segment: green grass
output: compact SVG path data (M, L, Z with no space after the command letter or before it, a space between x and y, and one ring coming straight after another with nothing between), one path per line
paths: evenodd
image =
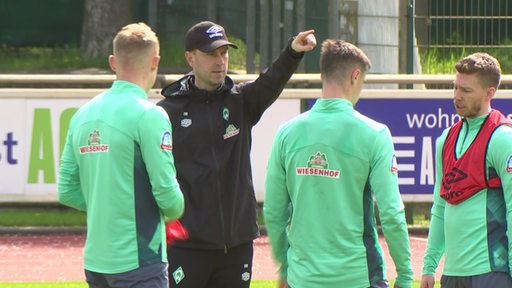
M439 50L433 49L425 53L419 58L421 59L422 73L427 74L454 74L455 69L454 67L455 63L467 55L464 49L460 51L454 51L447 55L440 55Z
M60 205L54 204L33 204L35 205L11 204L7 203L0 206L0 226L6 226L10 227L17 226L86 226L86 217L85 213L77 210ZM430 220L430 211L431 203L405 203L406 211L412 212L412 220L407 224L421 226L429 226ZM258 210L258 224L264 225L263 213L260 206Z
M512 54L509 49L497 48L490 48L492 49L470 47L472 48L461 48L441 49L437 48L433 49L422 49L420 52L420 60L423 74L454 74L455 70L454 65L461 59L470 54L477 52L485 52L497 58L500 63L502 71L502 74L512 74ZM510 41L502 44L510 45Z
M83 58L80 54L79 48L75 47L0 47L0 73L17 73L35 71L59 70L61 69L70 70L86 68L108 69L108 64L107 59L91 58Z
M89 286L84 282L0 282L2 288L86 288Z
M19 283L7 282L0 282L2 288L88 288L87 284L84 282L23 282ZM255 280L251 282L251 288L275 288L278 282L274 281L259 281Z
M85 213L69 208L53 206L47 207L27 207L29 208L13 206L9 207L0 208L0 226L10 226L8 227L17 226L86 226L86 217Z
M12 47L0 46L0 73L29 73L46 72L65 73L75 70L91 68L110 71L106 56L94 58L85 58L81 56L79 47L72 46L64 47ZM420 61L423 74L454 74L454 64L465 56L478 51L486 52L496 57L500 62L503 74L512 74L512 54L509 49L455 48L448 49L432 48L421 48L420 53ZM172 34L161 40L160 63L160 71L165 74L186 72L190 69L184 57L184 39L182 34ZM231 37L231 41L236 44L240 49L229 49L230 63L230 70L246 71L246 58L247 48L244 42L239 38ZM259 56L256 52L255 64L259 63ZM106 51L106 55L111 54L111 51ZM512 40L504 43L509 45ZM314 73L319 71L308 71Z
M80 48L75 46L65 47L4 47L0 46L0 73L21 73L50 72L65 73L75 70L92 68L110 72L107 55L111 54L111 51L107 51L105 56L94 58L85 58L81 56ZM161 39L160 62L159 69L165 73L168 71L180 71L184 73L190 69L185 59L184 52L183 35L170 35L168 39ZM239 70L245 70L246 56L247 49L245 44L242 40L233 37L231 41L237 45L240 49L230 49L230 69ZM255 61L258 63L258 54Z
M48 72L65 73L75 70L92 68L106 71L110 71L106 56L94 58L85 58L81 56L79 47L70 46L68 47L0 47L0 73L25 73ZM458 48L456 49L422 49L420 60L423 74L453 74L455 63L469 54L480 50L473 48ZM168 39L161 39L160 64L160 70L164 73L184 73L190 69L184 57L183 35L170 35ZM240 49L230 49L230 69L245 71L246 67L246 57L247 49L245 43L240 39L232 37L231 41L237 45ZM507 49L491 49L486 52L496 57L500 62L503 74L512 74L512 53ZM259 55L256 54L255 64L259 63ZM112 53L108 50L107 54Z
M20 283L6 282L0 282L2 288L88 288L87 284L84 282L24 282ZM253 280L251 283L251 288L273 288L277 287L277 281L263 281ZM420 281L413 281L413 288L420 288ZM392 287L392 282L390 286Z

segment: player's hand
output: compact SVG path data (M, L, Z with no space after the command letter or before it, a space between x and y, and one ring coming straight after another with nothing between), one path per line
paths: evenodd
M172 245L177 241L182 241L188 239L189 235L187 230L183 227L179 220L175 220L166 224L166 239L167 245Z
M297 35L294 39L291 44L291 47L294 51L299 52L305 52L310 51L315 47L317 43L316 39L314 35L315 30L311 28L311 30L304 31L297 34Z
M421 283L420 284L420 288L433 288L435 283L435 279L434 275L430 274L425 274L427 275L422 275Z

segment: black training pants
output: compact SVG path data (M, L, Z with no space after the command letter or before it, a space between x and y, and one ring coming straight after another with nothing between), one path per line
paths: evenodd
M169 283L171 288L189 287L200 288L249 288L252 275L253 243L253 241L225 250L211 250L180 248L172 246L168 247L169 271Z

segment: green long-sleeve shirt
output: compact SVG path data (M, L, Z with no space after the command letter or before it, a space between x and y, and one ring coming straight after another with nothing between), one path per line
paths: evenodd
M434 201L432 209L427 250L424 259L423 274L434 274L444 252L445 258L443 274L451 276L468 276L477 275L494 271L509 272L512 255L512 158L512 128L502 125L495 130L489 142L486 157L485 172L488 176L489 167L493 167L501 181L503 189L484 189L461 203L453 205L448 203L440 197L440 187L443 174L442 151L449 129L444 130L436 144L436 182L434 188ZM461 157L476 137L487 115L464 121L455 148L456 157Z
M319 99L311 109L281 126L276 136L268 164L264 210L265 222L274 257L280 269L280 277L285 278L293 288L305 287L310 288L369 287L371 283L386 279L386 273L383 253L379 243L374 214L374 197L377 202L383 231L397 269L396 284L402 287L411 287L413 274L411 266L409 241L404 214L404 209L399 192L393 144L388 128L358 113L349 101L340 99Z
M129 271L151 263L167 262L166 251L164 215L174 220L183 213L184 201L176 177L172 153L171 123L163 109L148 101L146 92L135 84L124 81L115 81L110 89L94 98L78 110L71 120L59 170L58 190L59 202L77 209L87 211L87 236L84 251L84 269L102 273L119 273Z

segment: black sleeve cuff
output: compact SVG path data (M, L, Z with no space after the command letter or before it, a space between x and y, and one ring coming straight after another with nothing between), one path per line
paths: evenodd
M297 58L302 58L304 54L304 52L298 52L294 50L291 46L291 44L295 38L295 35L294 37L290 37L288 41L287 48L286 50L289 52L292 57Z

